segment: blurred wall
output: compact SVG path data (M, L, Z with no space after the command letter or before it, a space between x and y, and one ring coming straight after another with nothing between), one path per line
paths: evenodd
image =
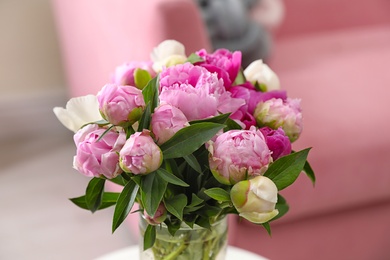
M45 94L50 91L56 92L60 91L64 94L65 86L65 80L62 71L59 50L51 8L50 4L50 0L0 0L0 96L2 99L8 96L20 95L27 96Z

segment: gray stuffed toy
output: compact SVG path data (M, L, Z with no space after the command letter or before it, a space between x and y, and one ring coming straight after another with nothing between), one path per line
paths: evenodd
M212 45L214 49L225 48L231 51L239 50L242 52L243 60L242 65L245 67L253 61L259 59L266 60L270 53L271 45L271 37L269 32L260 24L252 20L249 15L250 11L261 0L193 0L198 4L204 21L207 28Z

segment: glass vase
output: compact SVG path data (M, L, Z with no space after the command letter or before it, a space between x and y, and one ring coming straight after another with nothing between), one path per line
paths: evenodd
M164 223L156 227L156 239L153 247L143 251L143 235L145 232L147 226L147 222L141 216L139 225L140 229L140 239L139 243L140 247L140 259L143 260L199 260L224 260L226 255L227 243L227 238L228 224L227 217L225 217L213 224L209 230L196 225L191 228L188 226L184 225L172 236L169 232L167 227Z

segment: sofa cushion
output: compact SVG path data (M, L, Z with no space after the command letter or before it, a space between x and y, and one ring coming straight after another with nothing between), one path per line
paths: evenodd
M283 191L291 206L290 212L283 221L305 215L329 213L338 210L390 200L390 111L390 72L388 64L390 60L390 28L378 26L308 35L297 38L287 38L276 43L274 56L269 65L278 73L283 88L287 90L290 96L301 98L304 116L304 130L301 137L293 146L296 151L308 147L313 147L309 159L317 175L317 182L314 189L309 180L302 175L298 179L296 185Z

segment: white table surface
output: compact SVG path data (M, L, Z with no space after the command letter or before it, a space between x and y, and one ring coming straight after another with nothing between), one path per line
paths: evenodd
M139 255L138 250L139 250L138 246L130 246L132 247L127 247L113 252L102 256L94 260L121 260L138 259ZM244 260L268 260L268 259L261 256L245 250L238 248L230 246L228 246L227 251L227 255L226 260L235 260L239 259Z

